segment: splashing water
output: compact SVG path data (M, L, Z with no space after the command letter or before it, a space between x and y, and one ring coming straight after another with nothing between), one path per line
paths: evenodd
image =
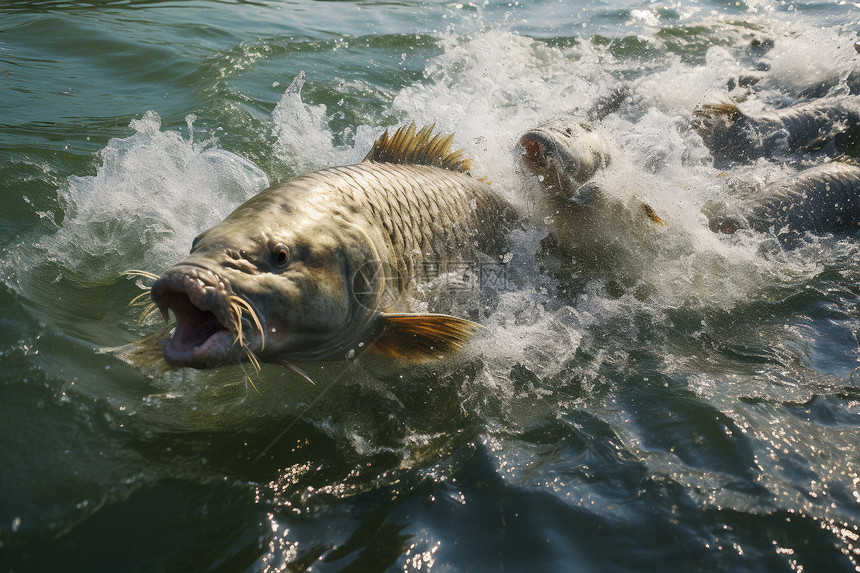
M521 209L525 223L513 236L505 279L495 291L475 293L485 331L460 357L415 368L374 358L303 366L317 387L266 366L247 389L241 371L147 373L137 395L104 373L76 376L76 392L117 395L107 408L117 427L126 423L141 435L147 457L161 461L163 475L197 475L201 448L213 459L220 448L232 457L200 481L237 476L267 513L260 570L312 556L323 520L345 538L367 526L396 548L401 515L416 515L404 568L448 563L461 537L478 553L459 568L497 558L505 548L476 534L490 513L506 522L490 533L511 543L512 530L537 548L538 536L599 541L576 525L603 532L600 561L622 571L633 567L611 559L625 547L661 559L756 570L808 556L794 534L839 555L829 562L856 567L857 479L858 245L853 237L808 237L797 249L785 250L771 233L745 232L723 237L709 231L703 209L710 204L731 204L742 185L766 187L806 166L765 159L723 173L689 123L694 106L744 96L746 110L769 109L842 92L857 61L843 30L764 20L765 4L750 3L747 23L717 16L700 19L698 5L666 27L661 10L629 10L628 36L529 37L506 27L485 26L480 8L460 28L436 35L431 47L410 35L336 42L338 57L380 58L378 45L389 42L396 61L414 48L426 56L419 78L385 85L375 78L303 73L261 113L265 127L247 126L249 134L272 139L270 154L297 172L360 160L381 131L393 122L436 123L475 159L475 172ZM71 176L58 185L56 202L41 226L3 252L5 283L48 322L96 347L141 336L132 311L98 312L108 304L121 308L138 291L118 277L132 267L157 274L186 253L194 236L270 183L266 172L217 140L196 138L178 131L164 130L155 111L130 122L131 135L109 141L92 176ZM624 208L643 200L666 222L665 228L642 228L626 217L606 220L599 231L620 246L619 267L579 274L563 263L548 271L541 256L555 214L541 211L539 183L521 169L516 144L523 132L556 116L582 117L622 86L630 95L600 121L616 152L612 164L595 181ZM356 123L339 132L336 101L377 97L356 112ZM365 505L380 508L385 527L361 520ZM560 549L544 562L550 570L574 562ZM756 87L744 92L736 78L765 70ZM83 331L69 325L84 318L110 327ZM261 51L247 67L273 58L275 52ZM330 547L323 552L336 564L343 554ZM308 41L316 58L328 44ZM171 448L189 454L176 462Z

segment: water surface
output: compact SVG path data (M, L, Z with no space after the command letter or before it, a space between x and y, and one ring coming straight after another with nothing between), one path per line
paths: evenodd
M0 421L0 562L6 570L135 571L666 571L860 571L860 259L856 237L810 237L790 250L766 233L717 238L700 211L710 202L731 202L740 183L767 185L825 159L815 155L764 159L723 172L689 124L695 105L743 96L749 113L848 93L847 78L857 66L857 7L851 3L729 2L299 2L0 2L0 279ZM487 329L461 356L420 368L372 358L307 366L316 387L276 366L266 366L250 385L240 367L208 372L135 369L109 350L156 330L127 304L146 283L120 274L130 267L158 273L188 252L192 238L267 185L312 169L359 161L382 129L407 122L435 123L475 158L475 170L532 218L513 238L506 283L476 312ZM514 144L525 130L556 116L584 114L622 85L632 96L602 121L617 149L617 160L601 181L616 194L646 199L669 224L657 255L632 262L625 282L550 265L540 255L546 229L534 206L539 185L519 168ZM768 70L749 94L730 89L735 78L761 68ZM304 71L301 94L287 88Z

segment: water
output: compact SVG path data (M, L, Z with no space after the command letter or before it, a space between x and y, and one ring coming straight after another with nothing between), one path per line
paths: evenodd
M727 100L728 82L763 62L771 68L743 106L751 112L844 92L846 77L856 66L857 5L843 2L492 2L9 2L0 4L0 240L2 244L0 420L0 563L6 571L140 571L662 571L666 569L748 571L860 571L860 259L856 237L811 237L787 251L772 236L750 233L721 238L708 231L701 209L711 202L729 202L738 183L769 184L821 158L763 159L723 174L688 123L696 104ZM507 284L480 313L487 329L461 357L411 368L380 359L308 365L316 386L271 365L249 383L238 367L209 372L134 369L109 350L158 329L126 306L144 283L120 274L131 267L158 273L187 252L192 237L267 185L306 170L360 160L382 128L412 120L457 132L456 144L473 155L477 172L522 209L532 223L514 234ZM536 206L538 183L519 169L513 145L525 130L554 116L583 113L622 84L634 95L603 122L617 149L617 161L601 180L614 194L646 200L669 225L656 241L619 222L619 232L636 238L613 279L599 269L585 275L541 261L544 215ZM751 47L751 40L774 40L770 50ZM301 93L289 86L304 71Z

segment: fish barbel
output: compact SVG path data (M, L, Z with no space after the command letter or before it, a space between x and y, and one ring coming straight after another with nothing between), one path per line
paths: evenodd
M381 135L366 158L358 164L319 170L273 186L251 198L218 224L196 236L189 255L161 275L151 288L152 302L167 320L171 311L177 320L173 335L160 342L164 360L173 367L211 368L244 360L292 365L292 361L312 361L345 357L352 350L362 349L416 361L434 359L461 348L479 325L450 315L411 312L403 299L416 284L424 262L474 261L477 253L504 254L506 224L515 218L514 209L484 182L468 174L471 163L460 151L450 152L453 135L433 134L433 125L416 132L415 124Z

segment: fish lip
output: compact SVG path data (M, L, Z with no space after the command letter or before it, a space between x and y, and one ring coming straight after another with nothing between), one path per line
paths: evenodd
M229 316L227 299L232 293L229 283L210 270L201 267L184 265L172 268L165 273L153 284L151 295L165 319L172 310L178 324L172 336L162 342L164 357L170 366L182 367L209 368L226 363L239 362L238 348L235 344L234 320Z

